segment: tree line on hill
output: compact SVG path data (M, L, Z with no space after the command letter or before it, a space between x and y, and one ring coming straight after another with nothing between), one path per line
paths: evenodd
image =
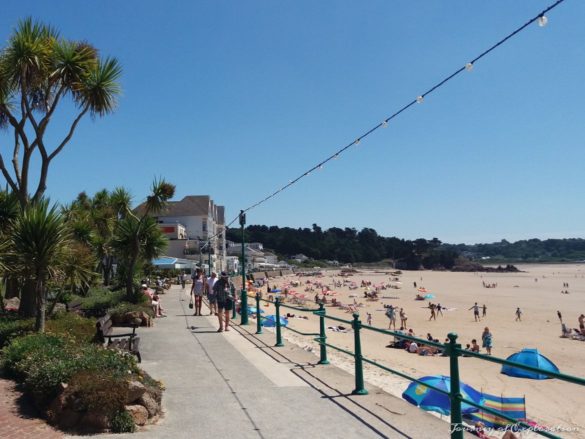
M261 242L265 248L275 251L279 256L288 257L298 254L303 254L312 259L319 260L334 260L341 263L376 262L386 259L390 259L396 262L396 267L405 269L434 268L442 268L451 269L455 264L458 255L456 251L443 248L441 241L436 238L429 240L425 239L407 240L394 237L382 237L372 228L363 228L360 232L354 228L340 228L334 227L324 230L316 224L312 224L312 229L257 225L251 225L245 228L245 242ZM241 242L241 230L233 228L227 230L227 239L236 242Z
M303 254L314 260L335 260L341 263L369 263L390 260L394 262L396 268L411 269L453 269L458 266L470 266L468 261L481 260L488 263L490 259L501 261L528 262L570 261L585 260L585 239L552 239L542 240L536 239L524 240L511 243L505 240L494 243L469 245L465 244L446 244L435 238L429 240L422 238L412 240L380 236L373 228L364 228L359 231L354 228L343 228L333 227L325 230L313 223L312 228L296 228L260 225L251 225L245 228L245 242L261 242L265 248L272 250L282 257L287 258L297 254ZM227 239L236 242L241 242L241 229L233 228L227 230ZM481 268L476 263L475 268Z
M472 259L478 259L485 258L508 261L537 262L549 262L580 261L585 260L585 239L577 238L572 238L568 239L548 239L544 240L534 239L516 241L512 243L504 239L499 242L469 245L463 244L451 245L453 244L444 244L443 246Z

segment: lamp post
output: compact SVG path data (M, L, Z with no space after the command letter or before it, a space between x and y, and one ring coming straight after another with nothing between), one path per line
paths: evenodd
M242 237L242 279L241 302L241 325L248 325L248 316L247 295L246 286L245 263L245 243L244 228L246 220L245 212L241 209L239 216L239 222L241 227Z

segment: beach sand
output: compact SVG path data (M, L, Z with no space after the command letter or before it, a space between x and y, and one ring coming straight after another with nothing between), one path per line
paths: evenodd
M314 292L305 292L306 280L328 284L338 293L334 297L345 304L353 304L354 297L364 305L359 308L361 321L366 324L366 312L372 313L372 325L381 328L389 327L383 304L390 304L404 308L408 316L408 327L414 329L416 335L425 338L427 333L443 342L449 332L456 332L463 347L475 337L481 346L481 337L484 327L488 326L493 334L493 355L504 359L523 348L536 348L558 366L561 372L581 377L585 376L585 342L561 338L561 325L557 316L558 309L568 327L578 328L578 315L585 312L585 264L559 264L555 265L519 265L520 273L460 273L425 271L403 271L400 276L401 288L381 290L379 302L369 302L364 299L364 287L350 291L348 287L335 288L331 279L342 280L338 271L325 271L322 277L302 277L292 276L271 280L271 285L283 288L292 280L301 280L301 286L292 289L308 298L307 305L314 307ZM534 380L509 377L500 373L501 365L472 358L459 358L461 381L487 393L512 397L526 397L527 418L543 425L562 429L554 433L562 437L585 438L585 417L582 412L585 401L585 387L556 380ZM386 348L392 337L364 330L361 337L363 356L416 377L440 374L449 375L449 361L447 357L418 356L402 350ZM400 397L409 382L370 365L365 365L365 379ZM415 301L414 281L436 296L431 301L448 308L436 321L429 321L428 301ZM370 281L374 284L388 283L390 274L379 271L360 270L348 278L359 286L362 280ZM318 332L318 318L305 312L309 319L290 318L290 326L303 332ZM327 330L328 342L349 349L353 348L353 332L341 333ZM284 330L284 338L318 354L318 346L310 339ZM329 360L349 371L353 371L353 358L328 348ZM476 323L470 308L476 302L487 305L487 316ZM327 314L351 320L351 314L327 305ZM515 311L518 306L523 310L522 322L515 322ZM570 294L560 294L564 284L568 282ZM482 283L497 284L497 288L483 288ZM263 307L267 314L273 314L273 306ZM283 313L301 314L290 309L282 308ZM329 320L327 326L340 324ZM383 296L400 298L387 299Z

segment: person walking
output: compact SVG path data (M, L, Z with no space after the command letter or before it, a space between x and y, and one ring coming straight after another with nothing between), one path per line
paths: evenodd
M493 338L491 333L488 327L485 327L483 332L482 335L482 346L486 349L487 353L487 355L491 355L492 345L492 340Z
M439 302L436 307L437 313L438 316L440 314L442 317L443 315L442 310L443 308Z
M194 305L194 316L201 316L202 300L205 288L205 278L201 269L197 267L195 274L193 278L193 283L191 289L191 295L193 299Z
M515 312L516 317L515 321L521 321L521 317L522 313L521 309L518 306Z
M429 320L436 320L436 314L435 305L431 303L430 302L429 306L431 314Z
M217 301L219 328L217 332L229 331L230 314L234 306L235 288L233 284L229 279L227 273L221 272L220 278L214 285L213 289Z
M183 290L184 290L186 285L187 276L188 275L184 272L183 271L180 277L180 282Z
M487 313L487 307L484 303L482 309L482 317L486 317Z
M217 299L213 289L214 286L217 281L217 276L216 272L212 272L210 277L206 281L205 290L208 301L210 311L210 315L218 315L217 308Z
M372 317L371 313L368 312L367 315L367 323L370 327L372 324Z
M475 322L481 321L480 320L479 311L479 307L477 302L475 302L475 304L468 310L472 310L473 308Z

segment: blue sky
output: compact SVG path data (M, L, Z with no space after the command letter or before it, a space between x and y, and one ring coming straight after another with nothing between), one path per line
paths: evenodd
M0 17L0 39L2 46L19 19L30 16L59 28L63 37L90 41L105 55L117 57L124 68L119 106L115 114L98 120L84 119L74 138L51 168L47 193L53 201L70 202L82 189L91 194L102 188L127 187L139 202L144 198L154 178L162 175L177 186L177 199L190 194L210 194L217 203L225 205L229 219L335 152L541 11L553 1L347 1L163 1L138 0L93 2L4 0ZM585 1L567 0L548 15L549 25L541 29L535 24L477 63L473 71L464 73L341 156L281 194L248 213L248 223L298 227L372 227L384 236L437 238L451 243L584 236L585 90ZM70 114L56 117L50 139L56 140ZM6 151L7 133L0 133L0 149Z

